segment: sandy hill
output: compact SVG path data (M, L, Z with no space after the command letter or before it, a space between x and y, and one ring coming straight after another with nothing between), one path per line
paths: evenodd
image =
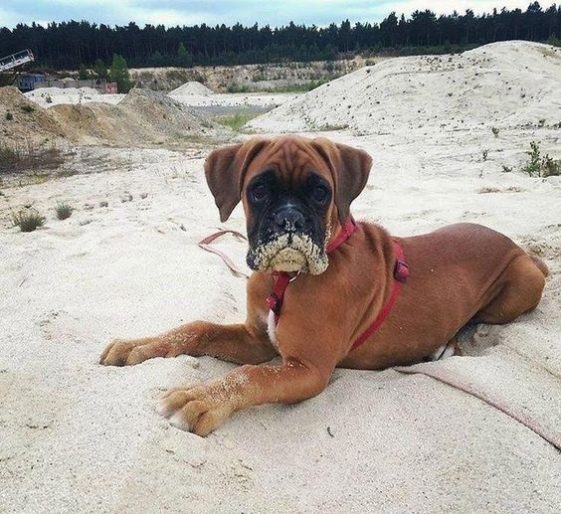
M120 102L125 95L121 94L110 94L102 93L93 88L87 87L76 88L72 87L67 88L51 87L44 87L27 92L24 96L45 108L52 107L59 104L77 104L93 102L116 104Z
M212 90L201 83L196 81L189 81L170 92L169 96L173 97L192 96L208 96L214 94Z
M93 102L85 105L57 105L48 110L59 123L65 127L70 137L81 142L90 143L101 140L117 144L135 145L139 143L155 143L168 142L187 137L208 135L212 130L213 124L204 117L162 93L147 90L133 89L117 106Z
M251 128L267 131L280 126L286 131L298 131L348 127L360 133L389 132L400 128L409 129L426 126L454 129L483 124L503 126L515 126L528 123L557 123L561 121L561 49L542 44L518 41L490 44L458 55L418 56L391 59L374 66L366 67L324 85L250 122Z
M35 103L29 100L15 87L4 87L0 89L0 138L15 143L22 143L31 140L40 142L62 136L66 133L56 120L52 118L46 110Z

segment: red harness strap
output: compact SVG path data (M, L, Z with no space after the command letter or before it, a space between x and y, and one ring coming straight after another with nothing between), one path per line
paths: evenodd
M394 279L394 285L389 299L374 321L356 340L351 347L351 351L362 345L382 324L389 315L399 295L402 285L407 279L409 275L409 268L406 262L402 247L394 240L394 248L396 259L393 273ZM295 279L297 275L292 274L285 272L274 272L273 274L275 281L271 295L266 300L269 309L275 314L275 322L278 323L279 319L285 292L290 282ZM335 239L327 246L327 253L331 253L345 243L357 229L357 225L352 217L349 217L342 226L341 230Z

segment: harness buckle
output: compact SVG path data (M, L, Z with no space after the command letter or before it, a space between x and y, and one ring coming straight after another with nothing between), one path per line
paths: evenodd
M406 282L410 274L409 267L406 263L400 260L397 260L394 269L394 279L402 283Z

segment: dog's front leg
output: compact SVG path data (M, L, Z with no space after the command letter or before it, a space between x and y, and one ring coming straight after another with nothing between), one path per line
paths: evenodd
M312 397L320 393L326 386L330 378L332 370L322 370L295 360L286 360L280 365L246 365L234 370L221 379L208 383L170 390L160 401L159 413L171 419L172 424L189 431L204 437L222 424L233 412L253 406L269 403L279 403L292 404Z
M119 366L138 364L148 359L159 357L175 357L181 354L196 356L205 355L240 364L255 364L269 361L277 355L270 343L264 327L260 327L252 324L222 325L201 321L197 321L183 325L159 336L133 340L117 340L108 345L101 356L100 364Z

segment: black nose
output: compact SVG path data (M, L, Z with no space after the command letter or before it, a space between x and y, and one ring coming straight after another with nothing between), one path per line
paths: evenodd
M273 215L273 220L277 227L282 230L291 232L300 231L304 229L305 221L304 215L298 210L293 208L282 208Z

